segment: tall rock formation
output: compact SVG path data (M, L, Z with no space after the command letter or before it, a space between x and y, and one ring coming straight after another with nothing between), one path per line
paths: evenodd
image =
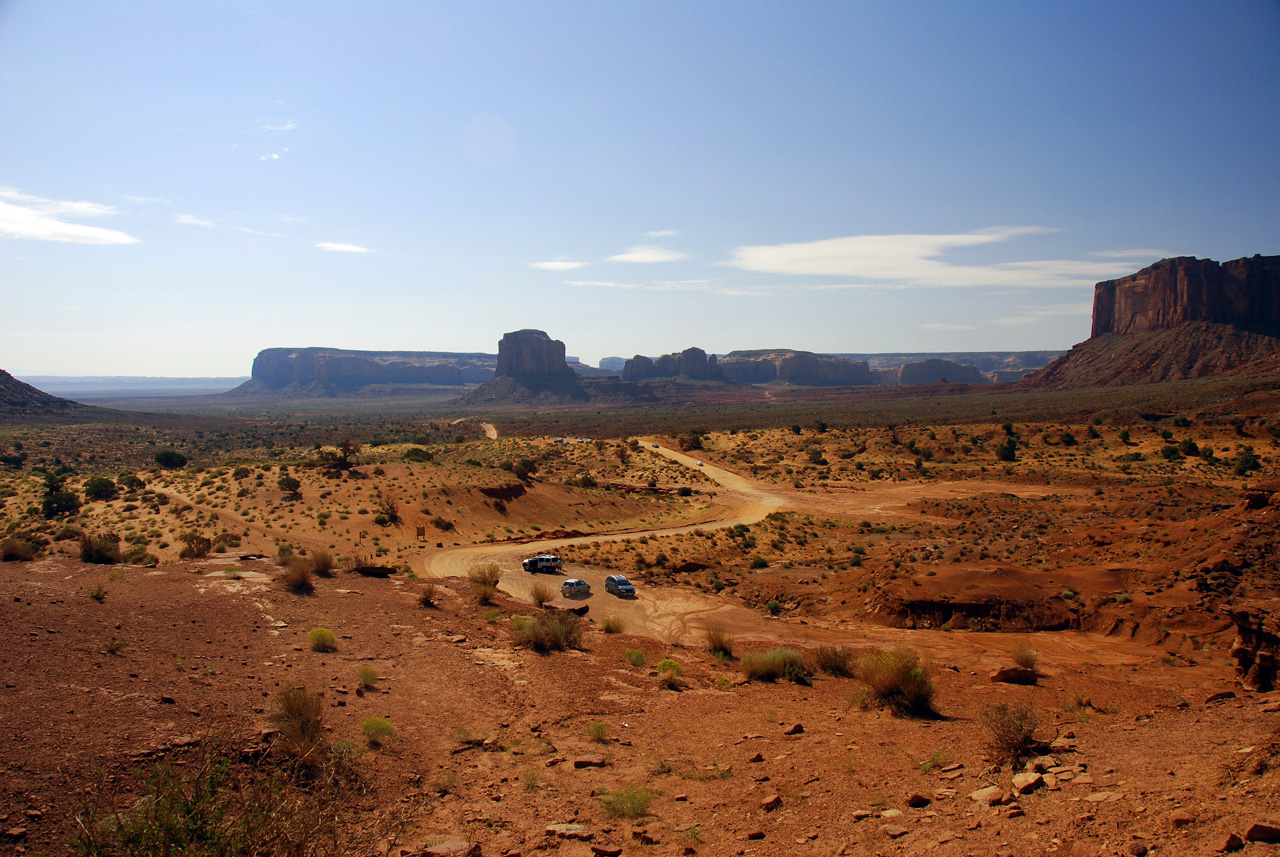
M854 386L871 385L873 381L868 364L865 360L852 360L836 356L786 349L759 351L735 351L725 356L719 364L725 375L734 380L747 383L767 383L775 380L798 386Z
M533 379L548 380L573 376L575 372L567 365L565 344L561 341L551 339L544 331L526 329L504 334L499 344L496 372L496 377L513 377L519 379Z
M1056 388L1145 383L1206 377L1235 372L1272 372L1280 370L1280 256L1254 256L1223 263L1186 256L1162 260L1132 275L1096 284L1091 337L1062 357L1020 382L1023 386Z
M654 360L639 354L627 361L623 368L622 379L630 381L640 381L649 378L675 378L679 377L692 380L715 381L724 381L728 380L720 368L716 357L695 346L681 352L663 355Z
M1130 276L1096 284L1091 337L1168 329L1196 321L1233 325L1240 329L1273 337L1280 336L1280 256L1255 256L1222 263L1190 257L1164 259Z
M950 383L979 384L987 383L986 377L974 366L954 363L946 360L932 358L923 361L905 364L899 371L899 385L910 385L932 384L945 381Z

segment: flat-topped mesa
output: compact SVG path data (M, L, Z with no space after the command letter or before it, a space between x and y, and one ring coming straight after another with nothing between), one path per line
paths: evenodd
M1115 280L1097 283L1095 291L1091 336L1161 330L1199 321L1232 325L1243 330L1274 337L1280 336L1280 256L1256 255L1223 263L1188 256L1164 259L1134 274Z
M700 348L692 347L678 353L663 355L654 360L639 354L625 362L622 373L623 379L629 381L640 381L649 378L671 378L682 377L695 380L726 381L727 379L719 366L715 355L709 355Z
M919 362L904 364L899 371L899 384L906 386L932 384L943 382L970 384L986 384L988 379L973 365L958 364L947 360L932 358Z
M767 351L733 351L719 361L719 367L729 379L746 383L766 383L777 381L799 386L860 386L874 383L867 361L786 349Z
M544 331L526 329L504 334L499 343L496 377L549 379L574 376L573 370L566 361L566 347L562 341L551 339Z

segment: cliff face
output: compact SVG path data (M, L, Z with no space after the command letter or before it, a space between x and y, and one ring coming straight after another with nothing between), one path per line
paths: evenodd
M1091 337L1167 329L1198 321L1232 325L1240 329L1275 337L1280 335L1280 256L1256 256L1222 263L1190 257L1168 258L1125 278L1098 283L1095 290Z
M292 386L305 387L316 385L339 392L349 391L373 384L429 384L450 386L481 383L494 376L494 355L464 353L426 352L388 352L354 351L324 348L272 348L261 351L254 360L251 378L270 391Z
M719 362L722 371L730 379L747 383L766 383L776 380L799 386L852 386L869 385L874 383L868 364L865 360L855 360L803 351L779 350L762 352L732 352Z
M714 355L709 356L700 348L693 347L675 354L663 355L654 360L639 354L624 363L622 378L628 381L640 381L649 378L668 378L683 377L695 380L722 381L727 380Z
M939 359L929 359L922 361L903 365L899 372L899 384L904 385L932 384L944 381L952 383L975 384L987 383L987 380L976 367Z
M504 334L500 341L496 370L496 377L535 378L550 378L575 375L566 362L566 350L563 341L553 340L543 331L527 329Z

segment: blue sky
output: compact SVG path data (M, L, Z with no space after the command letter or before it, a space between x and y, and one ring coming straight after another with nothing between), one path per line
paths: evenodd
M1175 254L1223 259L1280 252L1280 2L1089 2L529 3L169 2L0 0L0 300L5 317L0 367L16 374L240 375L262 347L322 345L347 348L494 352L503 331L540 327L584 359L664 353L696 345L712 352L779 346L829 352L1064 349L1088 336L1092 285Z

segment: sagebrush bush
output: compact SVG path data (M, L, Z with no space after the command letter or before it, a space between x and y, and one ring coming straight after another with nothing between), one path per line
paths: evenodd
M1012 650L1012 657L1015 663L1020 667L1030 670L1035 670L1038 663L1038 651L1025 643L1019 643L1014 646Z
M310 647L313 651L325 653L329 652L333 652L337 650L335 635L329 629L317 627L310 630L307 636Z
M419 592L418 599L419 604L424 607L434 607L435 603L439 596L439 587L432 581L426 581Z
M297 594L308 595L314 592L310 562L304 557L290 556L285 565L285 572L281 579L281 584L287 589Z
M319 764L327 747L327 741L322 721L322 701L320 695L303 686L284 689L278 698L276 707L269 717L279 734L278 742L290 756L299 761L308 764Z
M740 660L740 666L748 680L774 681L785 677L799 682L805 678L804 659L800 652L790 648L780 647L761 653L751 653L743 655Z
M390 720L377 716L364 719L361 723L361 728L370 746L377 747L388 741L394 734L394 727Z
M513 618L512 625L513 643L518 646L529 648L541 652L557 651L579 647L584 633L582 619L575 614L563 612L556 612L529 618L517 616Z
M601 798L602 806L607 815L612 817L637 818L648 814L648 809L655 795L652 791L641 787L628 786L623 789L611 792L605 791Z
M854 673L854 657L851 651L842 647L821 646L809 653L807 661L810 671L816 674L822 674L840 677L851 677Z
M36 547L30 542L22 539L12 538L7 538L0 542L0 561L32 561L36 554Z
M897 713L921 716L931 714L934 689L931 681L925 672L915 651L907 647L899 647L893 649L863 656L859 659L855 668L855 677L869 685L877 701Z
M331 576L336 566L336 563L333 555L327 551L323 550L313 551L310 559L313 573L325 576Z
M1038 720L1034 709L1027 705L1000 703L982 710L980 720L988 731L987 747L996 761L1007 761L1014 765L1031 754L1034 743L1034 733L1038 725Z
M639 649L626 649L624 655L625 660L634 667L643 667L646 661L646 657L643 651Z
M358 668L357 677L359 685L362 689L371 689L375 687L380 676L377 670L372 667L365 666Z
M530 600L537 606L541 608L551 601L555 599L555 592L549 585L541 581L535 582L530 591Z
M119 537L115 532L95 535L85 535L80 538L80 558L83 562L95 564L118 564L121 560L121 556L119 544Z
M601 630L607 634L611 634L622 633L625 629L626 625L625 620L617 616L606 616L601 621Z
M712 623L705 628L705 638L708 650L714 655L726 658L732 658L735 641L735 636L722 623Z
M589 740L595 743L607 743L608 725L600 721L595 721L590 723L584 728L584 732Z
M683 674L683 667L673 659L667 658L658 662L656 669L660 686L672 690L680 690L685 686L681 678Z

